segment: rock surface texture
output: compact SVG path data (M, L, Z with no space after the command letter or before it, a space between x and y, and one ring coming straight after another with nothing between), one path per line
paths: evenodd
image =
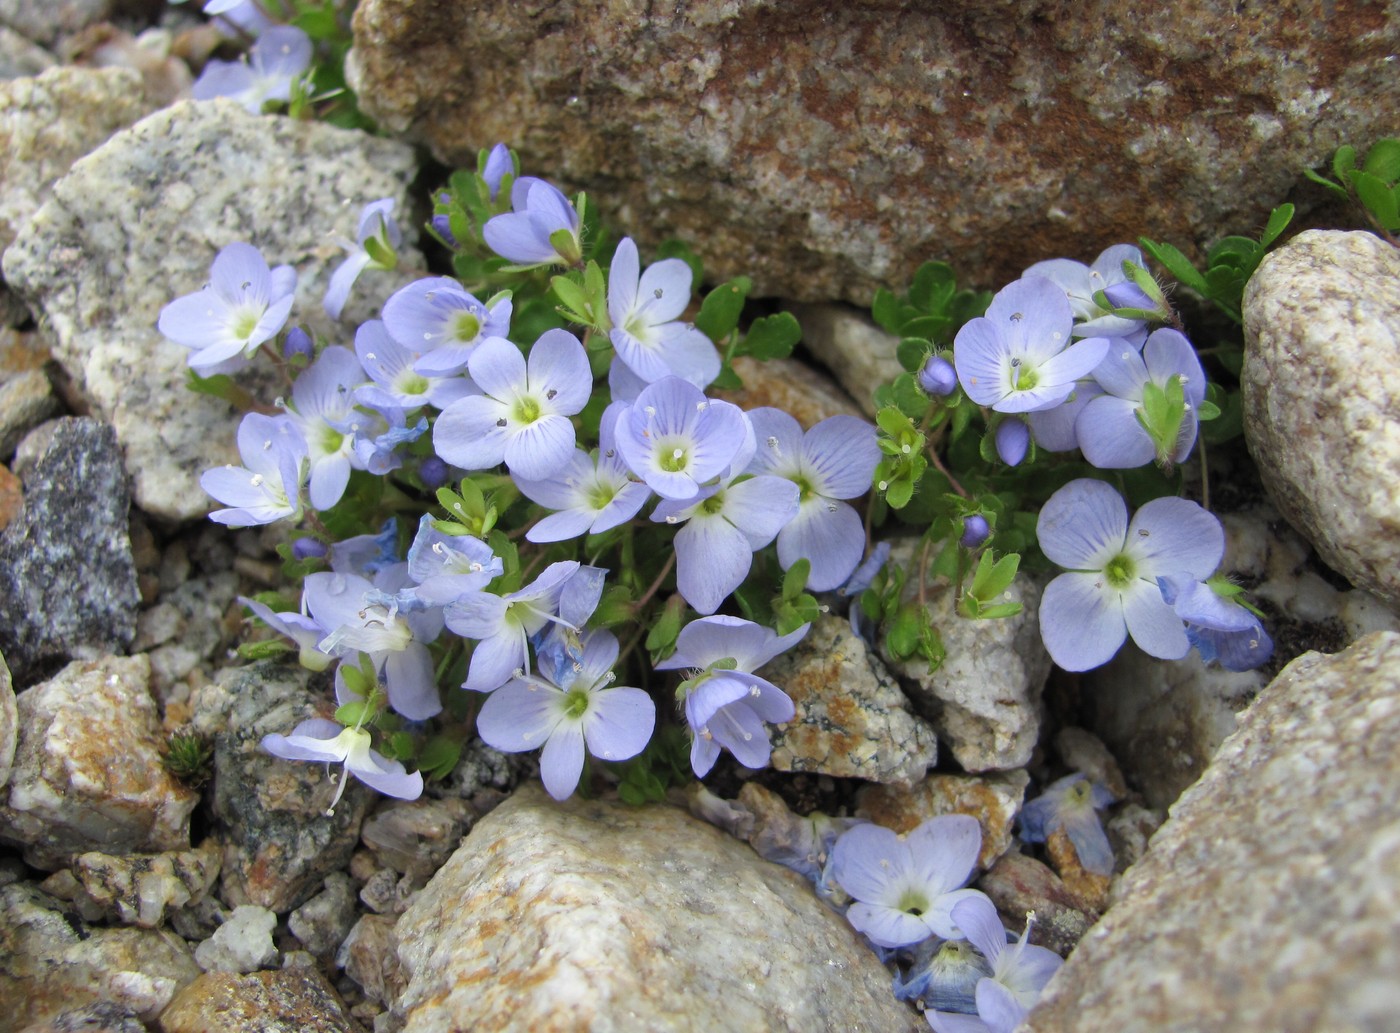
M361 206L379 198L394 197L402 214L414 165L411 147L317 123L251 116L233 102L180 102L115 135L53 186L52 195L5 254L5 279L45 321L54 353L99 415L115 424L139 506L157 517L179 520L202 516L212 505L197 484L204 469L237 460L235 437L239 416L222 400L190 392L185 385L188 352L160 336L155 325L163 305L204 285L215 254L230 242L247 241L260 249L270 265L289 263L298 270L298 300L293 317L314 332L340 337L320 306L331 272L345 255L331 236L353 237ZM367 296L382 300L388 282L365 277L345 318L368 318ZM418 265L412 219L404 219L403 268ZM247 386L273 399L282 389L250 379Z
M69 855L97 850L109 853L189 849L189 818L199 796L176 781L163 767L163 737L157 706L147 690L151 667L144 656L73 662L51 680L22 693L18 698L19 740L6 798L0 799L0 840L24 846L27 863L50 870L62 866Z
M852 631L847 620L826 614L816 620L801 643L760 670L763 676L786 691L795 703L795 719L772 730L772 766L778 771L800 771L910 786L919 781L937 759L937 739L930 725L910 712L910 704L885 666Z
M758 858L748 846L668 805L632 808L616 803L576 800L557 805L537 788L523 788L479 823L463 845L398 922L399 957L410 978L397 1010L406 1020L405 1033L469 1029L653 1031L671 1029L909 1032L928 1027L889 993L889 975L843 919L820 904L802 877Z
M227 973L209 973L192 982L175 999L160 1018L161 1033L275 1033L362 1033L362 1027L351 1018L335 991L315 968L304 968L259 972L243 976Z
M1400 936L1395 923L1400 882L1400 805L1392 788L1399 773L1394 745L1400 733L1400 633L1376 633L1334 657L1311 653L1298 658L1261 695L1200 781L1180 799L1143 858L1119 883L1115 902L1049 986L1028 1027L1038 1033L1130 1033L1141 1030L1383 1031L1394 1027L1395 973L1400 965Z
M970 773L1025 767L1037 742L1041 720L1041 692L1052 664L1041 643L1038 621L1040 586L1029 578L1019 578L1002 598L1023 605L1021 614L1000 620L972 620L957 614L954 589L931 580L926 602L948 656L931 674L922 658L899 662L889 656L886 641L881 641L882 655L903 679L916 713L928 719L961 766ZM905 588L906 601L917 596L914 546L907 542L895 543L889 563L911 572Z
M1311 231L1302 234L1266 258L1247 287L1244 304L1246 348L1242 378L1246 438L1267 487L1283 515L1315 546L1324 560L1359 586L1374 592L1400 613L1400 364L1400 251L1368 232Z
M986 287L1014 277L1033 260L1063 255L1090 261L1102 247L1143 234L1196 246L1225 228L1256 226L1295 183L1297 169L1318 165L1339 142L1393 133L1400 83L1389 60L1400 40L1400 20L1383 5L1339 5L1325 18L1306 0L1241 7L1227 0L1193 0L1145 30L1140 18L1109 0L923 4L905 0L843 5L732 0L690 2L421 4L415 0L369 0L358 7L352 78L362 104L387 129L425 143L448 165L474 159L477 149L506 139L519 149L530 173L548 172L608 199L622 228L649 245L674 235L696 243L715 278L753 274L758 292L802 300L867 299L878 284L904 284L924 259L955 259L959 273Z
M135 634L139 593L128 532L129 488L112 427L87 418L64 418L40 428L27 438L16 465L20 466L26 488L24 506L15 520L0 533L0 646L19 684L27 684L74 658L89 659L129 647Z
M1195 651L1180 661L1160 662L1129 645L1106 666L1087 674L1081 683L1087 721L1120 760L1126 776L1153 807L1166 808L1203 773L1219 745L1236 729L1237 715L1268 684L1271 675L1305 648L1335 653L1369 632L1400 629L1400 619L1368 591L1336 589L1316 572L1316 560L1307 545L1285 525L1273 507L1262 504L1250 510L1222 515L1227 544L1222 569L1242 584L1250 585L1250 597L1268 610L1265 624L1276 642L1276 658L1263 669L1235 672L1201 662Z

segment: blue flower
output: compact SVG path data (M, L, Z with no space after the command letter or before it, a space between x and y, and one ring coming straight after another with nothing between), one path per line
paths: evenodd
M1158 498L1144 505L1129 523L1126 504L1114 488L1100 481L1079 478L1055 492L1041 509L1036 526L1040 547L1049 560L1068 570L1049 583L1040 604L1041 633L1047 650L1058 665L1069 671L1083 671L1102 665L1112 658L1129 635L1149 656L1178 660L1191 650L1182 621L1163 600L1156 578L1180 574L1201 579L1214 571L1223 554L1224 535L1219 521L1196 503L1178 498Z
M803 639L810 626L806 624L781 638L769 628L732 616L708 616L692 622L680 631L675 654L654 666L657 671L689 669L692 673L679 690L693 735L691 755L692 768L697 777L705 777L725 747L746 767L761 768L768 764L772 748L763 722L779 723L791 720L796 708L783 690L752 672Z
M948 397L955 391L958 383L957 374L953 365L940 356L930 355L916 376L920 388L928 394L935 397Z
M574 265L581 260L580 221L577 211L559 190L543 180L533 177L521 177L513 183L511 193L513 212L492 217L483 228L483 239L495 253L520 266L557 264Z
M410 354L414 371L429 377L454 376L466 370L470 354L477 345L488 338L508 336L513 305L507 292L482 303L455 280L445 277L428 277L413 282L395 292L384 304L382 313L385 328L394 341Z
M895 948L915 944L935 935L945 939L960 939L965 935L952 915L953 906L967 897L983 897L979 891L963 889L974 871L981 845L981 829L976 819L959 813L929 818L905 836L875 824L858 825L843 833L832 849L832 874L839 884L855 901L846 914L852 925L880 947Z
M446 606L466 593L484 590L492 580L503 572L503 563L485 542L469 535L450 535L435 528L433 518L425 513L420 520L418 531L408 553L409 574L417 586L410 591L416 599L429 606Z
M515 592L501 596L485 591L464 594L446 608L446 624L454 633L476 640L463 688L475 691L490 692L498 688L519 672L529 673L529 637L542 629L546 623L559 620L558 609L565 585L581 567L577 560L551 563L534 581Z
M700 389L677 377L666 377L646 387L619 417L615 427L618 451L631 470L662 498L691 501L699 494L701 485L716 478L727 469L752 432L745 414L731 403L707 400Z
M241 422L237 437L243 467L227 466L206 471L200 478L201 488L212 497L230 507L210 513L210 520L239 527L270 523L283 518L298 519L302 512L301 487L307 454L306 442L287 416L273 417L250 412Z
M291 100L294 83L305 75L311 64L313 49L309 37L300 29L293 26L276 26L267 29L251 47L246 60L231 62L211 60L191 88L193 99L204 100L225 97L236 101L252 114L260 114L267 102L287 103ZM210 13L212 4L205 8Z
M371 734L360 727L344 727L327 719L310 719L297 725L290 735L270 734L263 738L261 745L268 752L283 759L328 763L343 763L347 772L384 795L407 800L417 799L422 794L423 780L421 773L407 774L401 762L389 760L371 748ZM332 814L345 788L346 778L342 775L335 795L327 812Z
M365 382L365 374L357 357L345 347L332 346L325 349L317 360L300 374L293 385L290 417L297 425L307 442L310 461L309 501L316 510L326 510L335 505L344 494L352 467L361 466L355 451L356 440L360 434L371 432L379 421L377 417L354 409L355 389Z
M627 407L615 402L605 410L601 419L598 452L592 455L576 448L565 468L543 481L514 477L516 485L525 496L537 504L556 511L537 522L526 534L527 540L538 543L568 540L587 533L598 534L624 523L636 515L652 493L647 486L633 479L616 449L614 429L619 416Z
M1101 290L1108 291L1117 285L1132 284L1122 267L1125 260L1141 267L1145 264L1141 252L1135 245L1113 245L1101 253L1091 266L1068 259L1057 259L1039 262L1024 270L1023 277L1039 276L1048 278L1063 290L1071 306L1076 324L1073 332L1075 337L1122 337L1143 329L1143 321L1114 316L1094 302L1094 294ZM1143 308L1151 309L1156 306L1150 301ZM1138 295L1117 294L1118 297L1134 297ZM1120 307L1127 307L1121 302L1115 302Z
M468 378L456 375L427 375L415 369L414 363L420 354L402 346L389 334L382 320L369 320L361 325L355 334L355 352L361 364L373 383L358 388L355 395L358 401L380 409L397 408L412 410L427 404L443 410L456 400L480 391Z
M190 366L203 375L235 371L264 342L274 337L285 323L293 305L296 282L296 271L286 264L271 270L257 249L245 243L233 243L220 250L211 267L209 283L200 291L178 298L164 307L158 319L158 330L169 339L195 352L189 359Z
M1000 459L1009 466L1016 467L1025 459L1029 449L1031 437L1030 430L1026 422L1021 419L1013 418L1004 420L998 424L994 434L994 445Z
M485 470L504 462L513 475L535 481L556 475L569 464L575 445L575 431L569 417L581 411L591 396L592 380L587 354L578 339L565 330L547 330L530 350L528 363L514 344L503 338L490 338L474 348L467 363L470 376L483 393L455 400L440 415L434 427L435 452L446 461L465 470Z
M1106 787L1090 781L1084 774L1076 773L1060 779L1046 787L1040 796L1026 803L1020 815L1021 839L1029 843L1044 843L1053 831L1062 830L1068 835L1083 868L1102 875L1112 875L1114 870L1114 855L1097 813L1098 809L1106 808L1116 800Z
M795 418L777 408L761 407L748 412L758 446L747 471L756 474L771 474L789 480L798 487L798 513L782 526L777 538L778 558L785 571L802 557L812 564L806 587L812 591L828 591L843 585L860 561L865 545L865 530L859 514L845 501L865 494L881 455L873 426L855 417L840 415L824 419L804 433Z
M1027 277L1009 284L993 298L985 316L972 319L959 330L954 343L954 362L965 393L976 403L1004 413L1018 413L1051 408L1066 400L1080 378L1088 376L1107 352L1108 341L1096 337L1071 344L1072 316L1069 302L1061 289L1045 277Z
M640 753L651 737L655 720L655 704L642 689L611 685L619 648L616 637L605 631L594 631L584 638L581 656L575 664L562 668L553 676L517 677L488 696L477 718L477 730L485 743L504 752L522 752L542 747L539 770L546 789L556 801L568 798L578 785L586 752L605 761L622 761Z
M1088 399L1074 424L1077 442L1088 462L1101 469L1132 469L1158 460L1185 461L1195 444L1198 426L1198 409L1206 395L1206 378L1194 348L1180 332L1165 328L1153 332L1140 350L1125 342L1116 341L1092 374L1105 393ZM1145 387L1149 382L1165 390L1172 379L1181 378L1187 409L1175 442L1162 443L1168 450L1159 455L1159 446L1138 419Z
M339 319L354 284L361 272L370 268L392 268L391 263L397 261L396 250L402 243L402 234L393 215L396 199L386 198L366 204L359 217L355 242L339 238L335 242L347 250L347 256L333 273L323 303L323 308L332 319ZM383 261L375 258L366 247L366 242L374 240L383 256Z
M1164 600L1186 624L1187 638L1205 663L1218 662L1227 670L1239 672L1257 668L1269 660L1273 651L1273 642L1257 616L1243 606L1217 593L1209 583L1182 577L1160 577L1159 582Z
M977 1017L930 1010L925 1013L931 1027L938 1033L1012 1033L1023 1022L1038 999L1044 987L1064 962L1050 950L1027 943L1034 914L1028 914L1025 930L1015 943L1007 945L1006 934L994 905L985 896L978 895L955 904L952 917L990 964L993 974L978 981L975 992Z
M691 299L692 272L685 262L676 258L661 260L640 273L638 250L631 238L624 238L617 248L609 271L608 310L613 327L608 335L620 359L640 378L649 384L672 374L703 387L719 375L721 363L717 349L705 334L690 324L677 321Z

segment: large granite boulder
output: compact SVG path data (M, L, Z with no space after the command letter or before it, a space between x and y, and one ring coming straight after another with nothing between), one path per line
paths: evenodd
M241 415L221 400L187 390L187 350L163 338L155 327L163 305L204 285L214 256L230 242L245 241L257 246L271 265L289 263L298 270L297 304L291 318L318 333L346 341L349 332L327 318L320 305L331 274L345 254L333 237L352 237L362 205L391 196L403 214L415 156L408 146L318 123L249 115L237 103L222 101L177 103L114 135L53 186L50 198L21 230L4 257L4 279L39 315L55 354L98 414L116 427L139 507L156 516L176 521L203 515L212 505L197 483L202 471L237 459L235 433ZM346 318L368 318L394 281L366 277L358 287ZM421 264L412 220L406 217L402 270ZM264 374L246 385L268 403L286 388Z
M398 954L409 980L395 1011L406 1033L466 1029L653 1031L675 1029L746 1031L914 1031L928 1028L914 1012L892 997L888 972L845 920L821 903L801 876L761 859L743 843L669 805L631 808L616 802L577 800L555 803L537 788L523 788L483 820L397 923Z
M716 277L752 273L759 295L867 301L877 284L903 285L925 259L954 260L961 275L985 287L1013 278L1031 261L1063 254L1088 261L1104 246L1146 234L1190 248L1257 225L1296 183L1301 168L1320 165L1339 143L1393 134L1400 84L1388 59L1400 45L1400 20L1391 6L1338 4L1325 16L1308 0L1244 6L1229 0L1190 0L1157 17L1109 1L1023 0L830 4L819 0L635 0L613 4L364 0L357 9L351 75L363 107L390 130L426 144L447 164L473 162L477 149L505 139L519 148L529 170L584 188L646 246L677 234L694 244Z
M1284 516L1315 546L1324 560L1360 587L1373 591L1400 613L1400 363L1400 251L1369 232L1311 231L1302 234L1266 258L1246 289L1244 312L1247 345L1242 377L1246 437L1265 484Z
M1400 767L1394 745L1400 733L1400 634L1385 632L1366 637L1338 656L1307 653L1289 665L1248 710L1201 780L1180 799L1142 860L1122 877L1112 907L1053 979L1028 1025L1036 1033L1128 1033L1165 1030L1378 1031L1394 1028L1396 976L1400 963L1400 930L1395 921L1400 881L1400 803L1394 790Z

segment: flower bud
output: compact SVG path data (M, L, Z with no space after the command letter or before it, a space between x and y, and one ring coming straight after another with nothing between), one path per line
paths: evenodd
M1004 421L996 428L994 442L998 456L1009 466L1016 466L1025 459L1030 443L1030 431L1028 425L1020 419L1009 419Z
M303 537L296 540L292 545L292 556L298 560L305 560L313 558L324 558L328 553L328 547L323 543L312 537Z
M1135 283L1129 281L1107 285L1103 290L1105 297L1116 308L1130 308L1151 311L1157 308L1156 302L1150 297Z
M990 537L991 532L987 519L979 514L972 514L964 519L964 532L960 539L960 543L963 547L971 549L979 547Z
M427 456L421 463L419 469L419 476L425 487L431 490L435 490L447 481L449 468L445 462L436 456Z
M955 391L958 383L956 371L952 364L945 359L935 355L929 357L917 375L918 385L929 395L937 397L947 397Z
M301 327L297 326L290 329L285 338L283 348L285 358L290 360L299 354L309 360L314 359L314 346L311 338L307 331Z

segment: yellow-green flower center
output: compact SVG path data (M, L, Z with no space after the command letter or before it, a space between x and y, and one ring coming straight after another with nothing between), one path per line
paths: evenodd
M457 341L467 342L476 338L480 331L481 327L480 321L476 315L469 311L461 311L454 317L452 325L453 336Z
M1108 562L1103 569L1104 576L1110 586L1120 590L1125 589L1136 577L1135 564L1132 558L1126 554L1120 554Z
M531 424L541 417L541 408L539 404L532 396L522 396L516 400L513 414L517 422L524 424Z

